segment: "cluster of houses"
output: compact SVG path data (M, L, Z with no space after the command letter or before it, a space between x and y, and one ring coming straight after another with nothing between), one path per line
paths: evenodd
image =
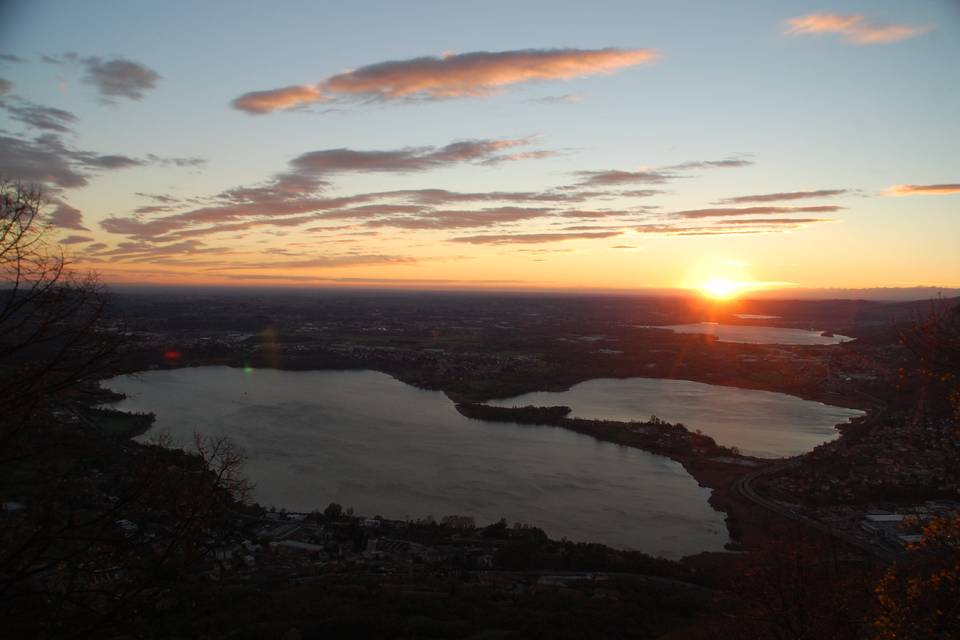
M924 522L934 517L960 513L960 476L955 463L960 452L942 437L950 425L943 422L945 418L930 417L927 421L913 423L903 414L887 415L872 425L868 422L855 426L857 433L819 446L794 465L763 479L765 494L793 505L811 517L869 543L894 551L901 551L918 540Z
M385 574L425 570L484 570L493 567L498 541L478 536L471 518L452 516L444 519L443 526L432 526L425 522L414 523L403 521L345 515L329 518L318 514L269 512L263 519L247 526L247 538L212 551L209 575L216 579L226 576L261 575L271 569L308 575L313 575L344 570L365 570ZM432 533L425 541L423 532L425 527L431 528Z

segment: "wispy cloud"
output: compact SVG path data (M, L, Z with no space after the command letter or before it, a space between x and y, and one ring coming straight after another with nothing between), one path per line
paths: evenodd
M945 184L917 185L911 184L894 185L884 190L883 195L888 196L929 195L946 195L960 193L960 183L949 183Z
M273 200L262 198L257 200L234 203L222 203L188 210L169 216L151 219L138 215L109 217L100 222L100 226L107 232L145 240L161 241L166 234L177 233L183 235L187 229L191 229L191 234L216 233L249 229L257 222L265 224L280 224L276 221L290 216L336 208L339 203L348 203L348 199L300 198L278 198ZM223 223L231 223L240 220L248 220L240 226L227 226ZM201 225L216 225L206 230L193 228Z
M844 207L833 205L818 205L816 206L794 207L763 206L736 208L713 208L679 211L672 214L678 217L692 219L715 217L750 215L785 214L800 213L833 213L844 209Z
M551 96L547 96L530 100L530 102L533 102L541 104L571 104L583 101L585 99L585 95L580 93L574 94L567 94Z
M701 224L652 223L639 225L631 228L638 233L677 236L755 235L760 234L782 233L819 223L837 222L836 220L824 218L753 218L747 219L733 218Z
M178 204L182 202L182 198L175 197L168 194L155 194L140 192L135 192L135 195L168 205Z
M76 157L71 149L67 148L57 136L43 135L33 139L25 139L8 136L0 136L0 148L4 149L0 157L0 174L14 176L27 183L63 188L81 187L87 185L89 174L89 164Z
M64 203L59 202L54 210L45 216L46 223L58 228L89 231L82 223L82 215L81 211Z
M329 198L320 195L327 184L325 180L328 175L351 172L368 173L372 172L413 173L464 163L487 165L516 160L516 156L510 149L532 142L530 137L513 139L457 141L442 147L422 147L371 151L347 149L330 149L307 152L291 160L287 171L277 174L263 186L239 187L225 191L201 206L164 217L148 219L142 213L162 212L152 208L132 215L107 218L100 223L106 231L137 238L157 240L170 233L186 234L189 228L205 225L217 225L209 229L193 229L190 234L218 233L225 230L222 224L243 222L242 227L226 227L237 230L270 224L300 224L311 220L292 216L312 213L318 216L366 218L373 216L413 212L395 207L388 209L356 209L396 195L413 199L424 198L432 201L482 199L479 195L461 194L440 190L423 190L362 194L347 197ZM437 218L428 223L396 220L394 226L438 224Z
M334 283L360 285L411 286L463 286L519 284L526 281L507 279L494 280L432 279L397 278L345 277L338 277L302 275L237 274L225 274L221 276L232 280L309 282L324 283Z
M112 260L119 260L133 262L153 262L165 257L181 257L208 254L221 254L232 253L229 249L218 247L207 247L202 241L194 239L187 239L169 243L159 244L136 240L119 242L115 247L99 252L97 257L106 257Z
M754 161L741 154L718 160L692 161L673 165L635 170L609 170L579 171L574 173L581 178L577 185L604 187L634 184L662 184L685 176L678 171L703 169L741 168L753 165ZM633 192L643 195L649 195L658 192L649 190L645 192Z
M613 193L610 195L615 195L620 197L645 198L666 193L666 191L651 189L642 189L638 190L625 190Z
M151 154L144 158L133 157L121 154L102 154L98 152L76 148L64 140L58 132L41 134L31 138L0 135L0 175L14 176L26 183L41 185L52 191L86 186L91 176L101 172L145 166L197 166L205 161L199 158L165 158ZM48 121L47 125L70 122L66 115L55 115L59 110L41 109L24 116L33 119L33 127Z
M719 160L697 161L692 161L664 167L661 170L670 171L678 171L696 169L735 168L740 168L750 166L754 164L752 160L742 155L738 155Z
M505 206L505 207L488 208L477 210L449 210L429 211L410 216L385 218L366 222L365 227L389 227L411 229L431 229L436 230L491 226L500 224L535 219L545 215L551 210L546 208L520 207Z
M90 237L75 235L71 235L59 240L59 243L67 245L70 244L76 244L91 243L94 239Z
M58 65L62 64L79 65L85 73L82 79L85 83L93 85L100 95L102 102L111 103L120 98L132 100L142 100L146 92L154 88L161 77L157 72L140 63L119 57L106 59L96 56L81 56L75 53L67 53L60 56L45 55L41 58L46 63Z
M859 45L888 44L911 38L929 31L934 27L930 25L912 25L900 24L882 25L869 22L864 15L812 14L787 20L785 24L785 34L793 36L828 34L837 34L846 42Z
M836 220L827 218L748 218L746 219L729 219L720 221L720 225L740 225L763 226L770 226L789 225L796 226L830 222L836 222Z
M754 235L773 232L770 227L759 228L737 228L726 226L703 226L689 227L651 224L635 227L634 231L643 234L653 234L671 236L709 236L732 235Z
M417 214L430 210L422 205L383 203L340 208L323 214L322 219L345 219L360 220L378 216L412 214Z
M484 51L381 62L334 75L316 84L293 86L247 93L233 100L232 107L254 114L261 114L334 99L353 100L441 99L488 96L508 86L531 81L564 80L612 72L657 60L658 53L649 49L627 49L609 48L597 50L564 49L493 52Z
M275 110L296 108L308 104L326 101L326 97L321 94L318 86L308 85L297 85L268 90L249 92L233 100L230 104L235 108L253 114L266 114Z
M344 173L417 173L459 164L487 165L523 159L532 154L519 148L534 141L531 137L507 139L457 141L441 147L425 146L386 150L327 149L303 153L290 160L286 169L261 185L235 187L211 197L183 199L164 194L138 194L153 201L125 216L112 216L99 223L105 231L129 238L117 245L117 260L143 260L155 255L154 248L165 253L180 246L189 256L201 251L200 239L227 233L239 239L251 233L272 233L282 229L300 227L313 235L334 232L342 236L345 222L351 229L388 229L436 231L483 228L485 235L465 236L454 241L477 244L511 244L557 242L564 240L602 238L622 233L623 220L600 227L583 226L546 233L517 233L510 225L537 220L546 223L575 219L622 218L649 213L650 208L636 206L623 209L580 209L577 204L596 198L648 197L662 192L652 189L627 191L560 188L527 192L461 192L431 188L362 193L337 197L325 196L333 176ZM715 162L695 163L703 167L737 166L741 163ZM546 155L552 151L534 151L534 155Z
M592 219L624 216L632 212L621 210L602 210L580 209L568 209L558 212L558 216L563 218Z
M562 227L561 231L620 231L619 227L614 227L607 225L574 225L570 226Z
M619 170L608 170L604 171L579 171L575 174L581 177L579 184L590 186L612 186L628 184L662 184L677 177L672 174L654 170L627 171Z
M748 195L728 198L717 201L720 204L741 204L773 202L815 198L830 197L841 195L848 193L848 189L832 189L828 190L820 190L785 192L780 192L761 194Z
M162 166L172 166L184 168L196 168L204 166L207 161L205 158L193 156L194 157L162 157L152 153L146 155L146 163Z
M475 244L538 244L574 240L607 238L622 235L621 231L607 231L603 232L550 233L491 234L457 237L451 238L452 242Z
M428 205L445 205L454 203L503 201L516 202L542 202L573 203L582 202L595 194L579 191L507 192L456 192L443 189L429 189L401 190L378 193L382 197L393 197L402 198Z
M229 270L260 270L276 268L281 269L338 268L367 265L402 264L415 264L416 260L410 257L374 254L370 255L352 255L326 256L311 256L290 260L274 260L250 263L233 263L208 269L208 271Z
M10 114L10 118L37 129L65 133L71 131L71 127L77 120L76 116L71 112L60 109L35 104L25 100L14 99L0 101L0 108L4 109ZM0 81L0 94L2 94L2 81Z
M322 175L344 172L415 172L424 171L446 165L468 162L490 165L508 161L544 157L556 153L551 151L537 151L534 155L503 152L508 149L529 144L534 140L529 138L459 141L439 148L433 147L407 148L385 151L361 151L343 148L322 150L305 153L291 161L292 167L302 172Z
M86 70L85 81L95 86L105 100L111 100L115 98L124 98L132 100L142 100L146 91L153 89L161 77L158 73L141 64L121 58L117 58L105 60L98 57L86 57L79 60Z

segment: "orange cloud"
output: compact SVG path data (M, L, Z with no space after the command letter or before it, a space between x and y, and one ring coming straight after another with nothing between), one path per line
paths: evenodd
M624 68L654 61L659 54L651 49L626 49L608 48L597 50L559 49L451 54L377 63L335 75L315 85L297 86L247 93L231 102L235 108L256 114L266 113L278 109L287 109L332 98L389 100L408 98L439 99L488 96L507 86L530 81L563 80L613 72Z
M728 225L774 226L779 225L794 225L792 226L807 225L816 223L833 222L837 220L826 218L749 218L747 219L730 219L721 221L721 224Z
M895 185L884 190L883 195L888 196L929 195L946 195L960 193L960 183L953 183L951 184L917 185L909 184Z
M683 224L661 223L644 224L633 227L634 231L644 234L657 234L677 236L698 236L764 234L781 233L820 223L838 222L834 219L824 218L755 218L745 219L734 218L719 221L715 224L692 226Z
M877 25L868 23L864 15L810 14L810 15L793 18L786 21L785 33L790 36L813 35L828 33L839 34L846 42L860 45L883 44L901 41L924 33L932 29L931 25L918 26L908 25Z
M791 214L800 213L835 213L845 208L834 205L818 205L816 206L794 207L770 206L758 206L737 208L733 207L690 210L675 212L674 215L679 217L696 219L701 218L747 215Z
M545 216L553 210L546 208L506 206L476 210L432 210L402 217L382 218L365 222L363 226L374 227L389 227L411 229L451 229L492 226L510 222L529 220Z
M534 244L556 242L571 240L598 239L622 235L621 231L606 231L604 232L549 233L507 234L466 236L451 238L450 241L454 242L474 244Z
M292 108L306 104L325 101L326 97L322 95L318 87L310 85L296 85L270 90L249 92L233 100L231 104L234 108L254 114L266 114L278 109L285 109Z

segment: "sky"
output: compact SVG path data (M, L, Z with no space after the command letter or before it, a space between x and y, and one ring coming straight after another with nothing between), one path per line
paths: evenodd
M42 187L51 237L63 243L75 269L97 271L105 282L157 284L610 290L731 285L740 290L799 288L960 287L960 81L960 3L952 0L831 2L562 2L318 2L89 2L8 0L0 4L0 177Z

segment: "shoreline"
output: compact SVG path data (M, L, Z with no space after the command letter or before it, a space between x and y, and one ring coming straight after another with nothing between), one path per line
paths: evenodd
M743 525L730 508L730 502L734 498L733 483L743 475L782 461L742 455L729 448L717 444L712 437L692 432L682 426L664 422L632 422L568 418L569 407L496 407L474 403L458 403L455 408L465 417L481 421L550 426L574 431L601 441L634 448L666 457L679 463L700 486L710 489L709 504L724 515L731 547L742 545Z
M711 437L689 431L683 426L660 421L632 422L567 418L570 408L563 406L541 407L496 407L485 404L457 404L458 412L472 419L495 422L511 421L520 424L536 424L568 429L611 443L640 449L655 455L661 455L680 463L699 485L712 490L708 502L716 510L724 514L728 535L731 541L724 552L702 552L683 557L681 561L695 566L716 568L724 566L730 560L729 553L762 547L779 538L785 523L801 524L811 534L825 540L838 538L823 527L763 506L762 502L751 498L741 485L752 476L764 473L801 459L805 454L782 458L770 459L744 455L716 443ZM884 410L880 405L857 426L874 420ZM845 544L862 552L874 553L860 545L840 537Z
M462 410L463 405L501 410L506 418L492 421L505 421L520 424L536 424L572 430L599 440L639 449L655 455L662 455L679 463L699 485L711 490L708 502L716 510L723 513L730 542L728 546L731 552L758 539L754 524L746 501L741 499L734 486L737 479L759 469L797 457L770 459L742 455L729 448L717 444L713 437L692 433L688 429L667 422L655 423L567 418L568 409L562 415L555 412L538 416L534 421L518 418L517 408L495 407L474 402L464 401L464 394L436 389L404 380L402 376L389 371L366 367L330 367L317 369L262 367L278 371L371 371L388 376L402 383L427 391L441 391L454 405L457 411L469 418L490 421L475 415L469 415ZM673 433L667 444L654 442L652 438L626 430L632 425L652 429L658 434ZM224 363L214 364L190 364L182 366L167 366L119 374L117 375L137 375L151 371L210 366L226 366L232 369L243 368ZM636 378L674 380L683 380L716 386L781 393L776 391L729 385L716 385L696 379L630 376L622 379ZM863 399L858 408L865 410L868 417L877 406L876 402ZM839 438L845 437L846 429L838 427L852 423L842 423L836 426ZM784 394L806 400L811 400L794 394ZM105 390L102 384L109 378L104 378L97 383ZM683 558L694 558L701 554L692 554Z
M408 378L401 372L384 367L360 365L356 366L303 366L257 366L253 369L267 369L281 371L372 371L387 375L405 384L423 390L443 392L453 403L484 403L493 400L506 400L530 393L543 392L567 392L574 386L595 380L620 380L641 379L686 381L720 387L776 393L835 407L862 411L867 415L871 410L882 407L883 403L875 398L866 397L862 394L854 396L828 392L799 393L755 385L718 383L701 378L659 375L655 376L638 375L616 376L589 376L559 383L552 383L497 393L493 395L486 393L470 393L447 389ZM193 362L172 366L164 364L151 368L119 372L114 375L101 378L97 382L122 375L135 375L157 370L168 370L214 366L223 366L233 369L245 369L250 365L233 361Z

